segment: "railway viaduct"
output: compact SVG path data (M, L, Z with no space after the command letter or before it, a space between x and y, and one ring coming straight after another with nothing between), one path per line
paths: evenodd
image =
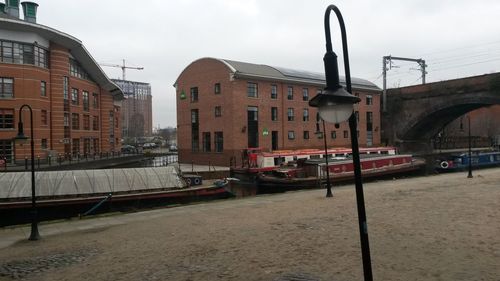
M387 112L382 112L381 131L382 140L388 144L396 146L401 152L426 153L432 150L431 139L440 132L442 128L454 120L470 111L483 107L500 104L500 73L493 73L484 75L419 85L387 90Z

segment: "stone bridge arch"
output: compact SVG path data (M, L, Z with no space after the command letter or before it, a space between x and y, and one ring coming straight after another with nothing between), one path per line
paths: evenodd
M426 152L432 149L431 139L448 124L459 117L470 111L500 103L500 73L465 78L395 89L387 90L387 112L382 112L382 137L388 144L397 146L401 151L418 152Z

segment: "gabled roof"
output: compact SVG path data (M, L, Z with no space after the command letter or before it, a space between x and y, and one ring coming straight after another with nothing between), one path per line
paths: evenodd
M108 91L117 98L123 98L123 94L120 88L115 83L110 80L98 64L83 45L80 40L72 36L49 27L35 23L32 23L18 19L14 19L6 17L0 17L0 28L6 30L34 33L39 35L48 40L69 49L71 54L87 72L89 75L99 86Z

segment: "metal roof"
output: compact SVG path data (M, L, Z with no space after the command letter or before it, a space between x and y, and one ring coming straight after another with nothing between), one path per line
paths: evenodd
M111 81L83 45L80 40L70 35L46 26L21 20L4 17L0 17L0 28L6 30L33 33L40 35L48 40L64 47L68 49L73 57L74 57L87 72L92 79L94 81L104 89L108 91L117 98L123 98L123 94L120 88L115 83Z
M325 75L322 73L271 66L262 64L257 64L221 59L216 59L226 64L234 74L234 78L264 79L267 80L278 80L293 83L301 83L317 85L323 87L326 85ZM381 90L377 85L367 80L355 77L351 77L351 81L353 89L359 89L379 91ZM340 83L345 86L345 77L340 76Z

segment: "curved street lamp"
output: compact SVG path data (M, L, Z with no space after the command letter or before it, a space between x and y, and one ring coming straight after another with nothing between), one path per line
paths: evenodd
M362 180L358 141L357 134L357 121L353 111L353 104L359 102L361 98L352 95L351 80L348 56L347 40L344 22L339 9L335 5L331 5L326 8L324 23L326 42L326 52L324 59L326 87L322 94L318 94L308 102L311 107L318 107L319 114L323 120L333 123L340 123L348 119L349 122L354 169L356 194L359 226L364 276L364 280L373 280L372 273L368 234ZM341 31L345 73L346 91L340 84L337 57L333 50L331 41L329 21L331 11L334 11L338 19Z
M32 208L31 213L32 217L31 228L31 232L29 240L35 241L41 239L38 230L38 216L36 204L35 176L35 167L34 144L34 139L33 116L33 112L31 107L27 104L24 104L20 107L19 112L18 133L14 140L18 141L26 141L28 137L24 136L24 132L22 118L22 112L24 107L28 107L30 114L30 121L31 135L30 139L31 151L31 178L32 200Z

